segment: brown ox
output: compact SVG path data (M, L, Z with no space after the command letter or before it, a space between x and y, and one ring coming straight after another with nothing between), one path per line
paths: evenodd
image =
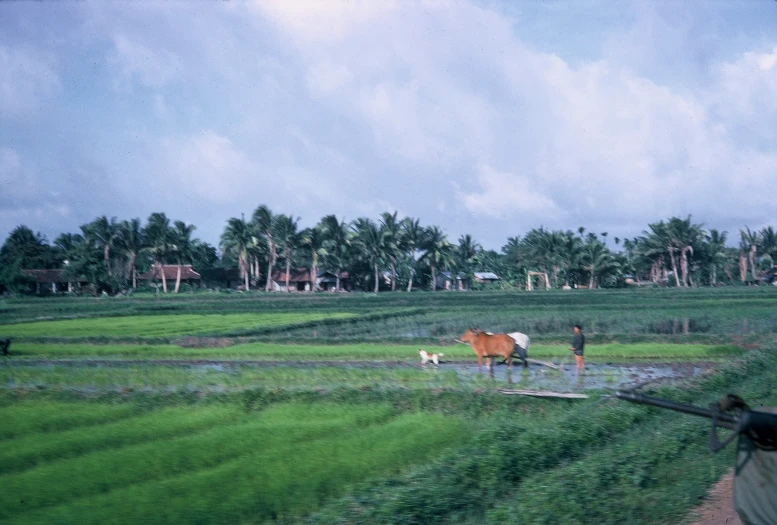
M506 334L491 334L475 329L468 329L461 338L461 341L470 343L478 358L479 369L482 369L482 364L483 358L486 358L486 367L491 367L491 363L490 359L494 357L502 357L507 361L509 369L512 369L512 358L513 354L516 350L516 342L513 338ZM525 359L523 364L526 365Z

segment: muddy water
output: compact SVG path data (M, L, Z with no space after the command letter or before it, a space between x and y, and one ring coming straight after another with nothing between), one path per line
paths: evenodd
M564 365L560 371L540 365L533 364L527 369L515 365L512 372L504 365L494 367L492 371L478 369L477 365L469 365L457 364L453 365L460 378L476 382L488 380L498 384L509 384L516 388L550 390L559 392L611 388L620 388L646 382L663 382L693 377L711 369L713 365L702 363L625 363L587 363L584 374L577 375L575 363ZM439 369L446 367L446 363L441 363Z
M584 374L578 375L574 363L568 362L558 370L534 363L526 369L519 365L514 367L511 373L506 364L480 370L476 363L467 361L442 362L436 366L432 364L422 365L417 362L387 361L354 362L328 361L291 362L285 361L182 360L19 360L14 366L33 367L45 370L60 366L113 368L118 367L156 366L188 369L194 373L222 372L227 374L235 373L244 368L272 368L276 367L306 369L312 372L317 368L335 367L346 369L404 370L416 368L429 375L430 383L439 375L455 373L461 383L479 387L501 388L510 385L515 388L568 392L609 388L619 388L646 382L661 382L678 380L696 376L714 368L714 363L697 362L669 363L587 363Z

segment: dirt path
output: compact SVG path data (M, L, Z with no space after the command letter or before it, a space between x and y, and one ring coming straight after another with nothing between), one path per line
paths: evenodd
M691 511L689 515L690 519L694 519L691 525L743 525L734 508L733 491L733 470L730 470L712 487L708 494L705 502Z

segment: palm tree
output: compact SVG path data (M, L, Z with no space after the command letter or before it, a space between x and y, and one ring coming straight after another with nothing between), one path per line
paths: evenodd
M174 226L171 232L171 251L176 257L178 265L177 271L176 282L174 293L179 293L182 271L182 266L185 259L191 259L193 246L191 237L192 233L196 228L194 225L187 225L182 221L175 221Z
M690 215L684 220L675 217L671 218L668 224L668 228L670 239L672 244L680 254L681 260L681 269L683 286L688 287L694 284L691 276L689 272L689 266L688 253L693 254L694 246L699 246L703 235L702 225L698 225L692 224Z
M618 268L619 265L605 245L597 239L593 238L583 246L580 258L580 262L582 266L589 274L589 289L597 287L597 276Z
M317 287L317 278L319 258L326 255L326 250L324 246L324 236L321 224L304 230L300 234L302 246L308 249L311 257L310 277L311 281L311 292L315 292Z
M748 257L750 265L752 279L757 281L756 266L756 259L758 246L760 243L760 234L756 231L751 231L746 225L745 230L740 229L740 236L741 240L740 245L744 252L749 248L749 257Z
M192 239L191 258L191 262L196 270L213 268L219 261L218 253L215 247L206 242L196 239Z
M87 239L96 244L103 250L104 263L109 276L113 275L110 265L110 248L114 245L118 229L118 225L114 216L110 220L105 216L101 216L96 219L82 228Z
M262 235L267 243L269 250L266 291L270 291L272 286L272 270L276 263L277 259L277 244L274 238L274 235L277 218L266 205L260 205L254 212L252 218L252 225L260 235Z
M519 250L520 255L525 259L529 267L535 267L547 275L550 274L553 276L553 286L556 287L558 280L558 273L563 263L565 253L564 246L565 240L562 232L558 231L552 232L541 227L539 229L535 228L529 231L521 242ZM594 234L589 233L589 238Z
M456 274L460 271L464 273L464 278L470 279L472 275L472 263L476 256L482 249L479 244L472 239L471 235L468 234L460 236L455 252L455 258ZM456 277L457 288L459 284L458 274Z
M501 247L501 253L498 260L492 259L488 261L494 271L509 282L516 287L521 287L518 283L525 282L526 274L526 269L524 263L524 248L520 236L508 237L506 244ZM494 267L497 263L502 265L501 271L495 271ZM486 268L482 263L479 267Z
M117 239L117 245L124 253L128 259L127 266L127 277L131 279L133 290L137 288L137 276L136 263L138 255L145 245L143 231L141 227L141 222L139 218L134 218L128 221L122 221L119 225Z
M437 268L447 268L453 261L453 253L452 246L443 231L436 226L431 226L425 230L425 234L420 248L425 251L421 258L429 263L431 269L432 279L432 291L436 291L436 272Z
M705 236L705 241L704 246L707 263L709 270L710 285L715 286L717 281L717 271L721 264L725 263L727 256L727 251L725 246L727 238L727 233L718 231L717 229L710 229Z
M298 226L298 220L282 214L276 217L275 223L275 241L278 247L280 247L286 264L285 279L285 284L287 292L291 291L289 287L290 279L290 272L292 261L292 252L300 245L300 236L297 230Z
M249 270L248 265L247 250L249 245L252 241L252 233L249 224L242 218L231 218L227 221L227 225L221 237L221 248L223 252L230 253L238 258L241 276L244 280L246 290L250 290Z
M80 244L84 242L84 238L80 234L66 233L61 233L54 241L54 246L59 250L59 254L66 264L70 262L78 251Z
M257 231L255 224L251 222L247 224L251 234L250 241L246 249L247 264L251 278L251 282L258 283L261 277L260 264L260 260L264 260L265 257L269 259L269 248L263 235Z
M402 220L401 229L400 242L401 248L407 256L408 264L410 270L409 274L407 292L411 292L415 273L416 253L423 239L424 232L424 228L420 226L420 220L407 217Z
M654 264L659 264L663 265L663 257L668 257L671 262L675 283L677 287L681 286L677 269L677 264L674 255L676 249L672 244L667 224L663 220L657 223L648 224L650 231L645 231L645 237L640 239L641 242L642 254L654 261Z
M520 236L515 236L513 237L508 237L507 242L501 249L502 253L512 265L518 266L521 262L523 254L522 243Z
M402 226L402 222L397 220L397 212L392 213L384 212L381 217L381 231L384 241L386 254L389 260L391 268L391 291L395 291L396 285L396 270L397 258L400 252Z
M55 239L54 244L59 253L59 255L65 266L64 273L68 281L77 279L86 275L93 275L94 272L84 271L85 268L89 266L89 256L90 248L82 235L69 233L62 233ZM72 284L68 282L68 293L72 292ZM92 279L90 282L96 284L97 279Z
M671 262L673 273L675 277L676 287L689 286L689 273L688 253L693 254L694 246L699 246L702 236L702 225L692 224L690 214L686 219L672 218L667 222L661 221L657 223L649 224L650 232L645 231L646 237L641 238L643 246L643 254L659 262L666 255ZM675 254L679 255L682 273L682 281L678 270L678 264Z
M560 264L561 268L564 272L565 286L570 287L569 277L570 271L579 265L578 264L582 248L582 242L580 238L575 236L573 232L569 230L560 234L559 245L560 243Z
M764 257L768 257L771 267L775 267L775 260L777 260L777 233L772 226L761 228L759 236L760 236L762 252Z
M361 251L361 255L368 261L374 272L374 293L378 293L379 289L379 267L388 253L387 248L386 237L383 231L377 227L377 225L367 218L359 218L354 222L353 229L355 236L354 240Z
M321 219L322 232L324 235L324 245L327 255L328 264L330 263L336 267L336 291L340 292L340 280L342 268L347 262L351 244L352 236L348 223L344 221L340 222L335 215L328 215Z
M155 212L150 215L143 233L147 241L146 250L151 254L152 258L160 269L163 287L163 291L167 294L167 284L164 269L165 260L169 253L170 249L170 241L171 233L170 222L164 213Z

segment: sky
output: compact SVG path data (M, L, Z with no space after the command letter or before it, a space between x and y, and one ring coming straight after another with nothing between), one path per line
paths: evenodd
M608 239L640 236L650 223L676 216L739 236L739 230L777 224L777 0L667 1L398 1L271 0L222 2L0 2L0 241L21 224L52 239L102 215L123 220L158 212L196 226L195 236L216 246L229 217L250 216L259 204L299 219L300 227L312 226L329 213L347 221L394 211L443 228L452 242L468 233L485 248L499 250L508 240L537 227L608 232Z

